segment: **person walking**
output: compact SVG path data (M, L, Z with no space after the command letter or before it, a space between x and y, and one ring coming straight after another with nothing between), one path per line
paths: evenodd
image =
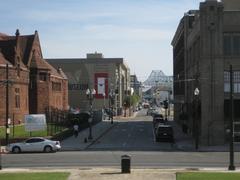
M73 127L74 133L75 138L78 137L79 128L77 124L76 123Z

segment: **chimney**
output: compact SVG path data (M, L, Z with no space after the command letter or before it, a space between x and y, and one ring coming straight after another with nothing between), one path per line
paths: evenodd
M19 29L17 29L15 34L17 38L20 34Z
M61 73L62 71L61 67L58 67L58 73Z

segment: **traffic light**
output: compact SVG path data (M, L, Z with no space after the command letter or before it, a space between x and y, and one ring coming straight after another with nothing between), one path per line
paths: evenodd
M164 107L164 109L168 109L168 101L166 100L163 101Z

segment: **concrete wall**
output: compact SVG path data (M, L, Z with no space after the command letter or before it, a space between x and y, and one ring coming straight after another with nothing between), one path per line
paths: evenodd
M105 81L108 89L105 90L106 94L105 98L101 95L97 95L94 99L93 104L93 108L97 110L103 108L105 103L105 107L109 107L109 99L107 95L112 88L114 92L118 88L118 94L115 98L115 108L121 108L123 101L125 89L127 88L127 81L131 79L127 77L128 70L130 69L126 69L122 62L122 59L97 59L91 58L89 59L49 59L48 62L55 67L61 67L64 72L68 77L69 87L68 91L69 95L69 103L70 107L79 108L84 111L90 109L89 101L86 95L86 91L88 88L92 88L96 89L97 84L96 83L95 76L99 74L103 74L107 80ZM122 83L122 79L124 79L123 85Z
M239 0L222 0L222 1L224 5L224 10L227 11L240 10L240 4Z

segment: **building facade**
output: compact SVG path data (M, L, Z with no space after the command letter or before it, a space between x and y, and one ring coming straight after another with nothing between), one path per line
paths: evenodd
M139 82L136 75L131 75L130 78L131 80L130 85L132 89L133 87L134 93L136 93L140 98L141 100L142 98L142 85L140 81Z
M67 76L69 81L68 92L69 90L69 103L70 107L75 108L79 108L81 112L89 109L89 102L86 95L86 90L95 88L96 92L95 98L93 104L93 109L101 109L105 107L109 107L109 96L110 92L115 94L114 101L114 106L118 113L121 113L122 108L124 99L126 95L126 91L130 88L130 71L128 67L122 58L104 58L101 53L95 53L91 54L87 54L87 57L82 59L78 58L72 59L64 58L66 59L47 59L48 62L55 67L61 67L64 72Z
M9 82L9 117L17 122L23 122L24 119L24 115L29 114L45 113L45 109L49 107L58 108L58 109L67 110L68 106L68 98L67 79L61 69L56 70L48 63L43 58L39 38L37 30L33 35L21 35L17 29L15 36L11 36L0 33L0 105L0 120L1 124L5 124L6 112L6 83ZM8 82L7 79L7 63L8 65Z
M229 69L230 63L233 67L234 75L234 87L235 121L238 121L240 117L238 111L240 100L240 92L239 88L240 80L240 60L240 2L233 0L224 0L220 2L216 0L206 0L205 2L201 2L199 10L191 10L184 15L180 22L172 42L173 49L174 81L174 102L175 100L174 118L181 124L187 126L188 132L192 134L195 139L199 139L199 143L203 145L213 145L224 144L228 138L227 129L229 129L229 98L230 86ZM195 92L199 89L199 94Z

